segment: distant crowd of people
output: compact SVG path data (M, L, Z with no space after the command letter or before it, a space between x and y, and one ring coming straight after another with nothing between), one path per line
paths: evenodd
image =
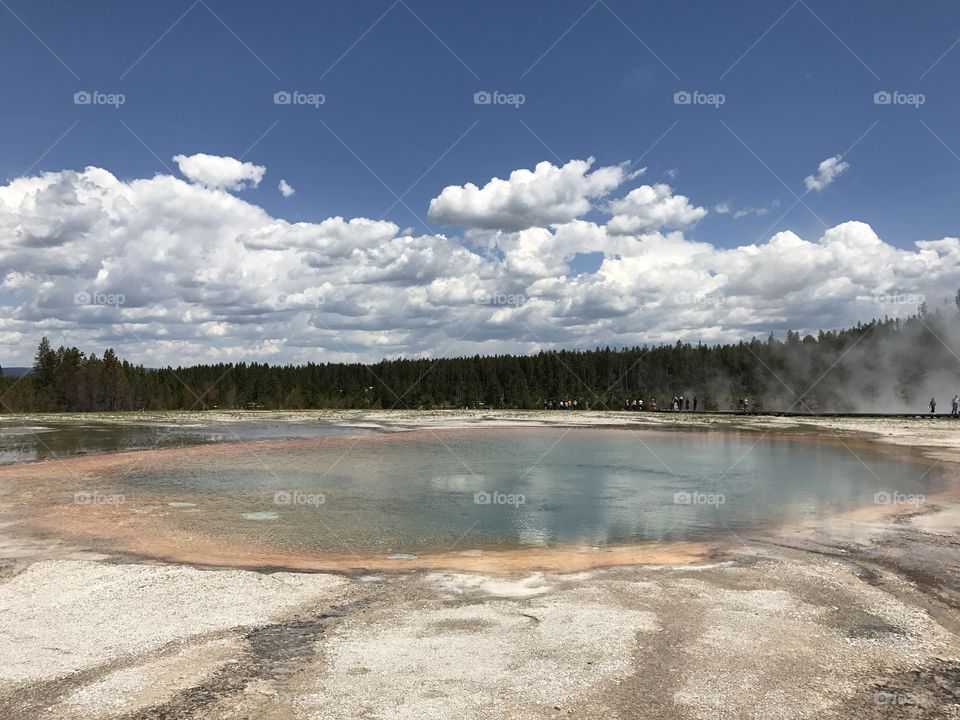
M666 411L681 412L688 411L697 412L701 403L696 395L691 398L677 395L665 406L658 405L657 400L652 397L647 403L642 399L625 399L623 409L629 411ZM543 406L545 410L567 410L590 409L587 405L573 399L565 400L545 400ZM742 397L737 400L738 412L746 414L750 413L750 398ZM960 418L960 395L954 395L951 404L951 417ZM936 415L937 401L933 396L928 404L931 415Z
M659 404L656 398L651 398L647 401L639 398L628 398L624 400L622 409L628 411L679 412L704 412L702 400L695 395L687 397L680 395L675 395L667 403ZM573 399L564 400L543 400L543 410L590 410L590 404ZM750 399L746 397L741 397L736 400L736 405L738 412L746 414L750 412ZM954 415L960 416L960 395L954 398ZM931 413L935 408L935 401L931 398Z
M642 399L626 399L624 403L624 409L630 411L641 411L645 410L656 411L667 410L679 412L680 411L697 411L699 402L698 398L695 395L692 399L681 396L674 396L668 407L661 408L654 397L646 405Z
M544 403L544 410L551 410L557 409L566 410L576 410L580 407L577 400L561 400L557 401L551 400L546 400Z
M625 399L624 404L624 409L630 411L698 411L699 401L697 397L687 398L680 396L674 396L668 406L664 407L659 406L655 398L651 398L648 403L641 399ZM576 410L586 407L577 400L569 399L567 400L545 400L543 406L545 410Z

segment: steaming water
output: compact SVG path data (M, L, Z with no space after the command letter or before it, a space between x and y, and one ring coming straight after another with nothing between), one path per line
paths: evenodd
M780 525L885 501L889 495L912 496L929 492L932 474L921 464L840 445L765 438L753 434L574 429L481 429L462 431L426 431L295 444L248 443L236 446L236 452L217 454L215 464L202 454L167 452L168 458L141 463L114 480L113 490L134 501L138 496L163 499L165 519L183 533L214 535L226 542L251 543L292 551L315 550L390 553L414 553L434 550L577 544L599 545L672 540L733 540Z

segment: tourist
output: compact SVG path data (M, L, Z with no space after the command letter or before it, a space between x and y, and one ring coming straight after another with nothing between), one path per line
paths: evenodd
M931 415L935 415L936 407L936 402L935 398L931 398L929 403L930 411Z
M690 409L690 400L688 397L685 401L685 410L689 411Z
M698 401L697 396L694 396L693 401L693 411L696 412L697 410Z
M952 401L952 416L957 417L960 413L960 395L955 395Z

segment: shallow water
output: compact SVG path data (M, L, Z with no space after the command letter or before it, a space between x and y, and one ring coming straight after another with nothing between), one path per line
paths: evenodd
M741 541L749 535L783 525L884 502L891 497L912 499L931 491L933 476L923 464L856 446L724 432L664 432L615 429L524 428L427 431L287 443L254 442L234 445L226 452L164 450L147 456L121 471L83 472L85 486L77 513L119 497L114 509L130 522L149 519L180 538L212 538L222 545L297 553L309 552L372 553L401 558L419 553L498 548L539 548L578 545L597 546L659 542Z
M15 416L0 417L0 465L105 452L187 446L200 444L268 439L337 437L367 434L370 430L344 427L322 422L275 422L263 421L221 422L208 420L199 414L188 422L128 424L91 420L84 422L71 421L67 422L49 421L41 424L25 423Z

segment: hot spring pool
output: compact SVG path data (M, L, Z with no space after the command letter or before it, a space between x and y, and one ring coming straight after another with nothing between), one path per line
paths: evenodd
M938 479L928 466L899 454L882 453L855 444L730 432L674 432L618 429L516 428L508 429L430 430L358 437L243 443L80 458L58 463L56 479L36 475L47 463L2 468L7 479L23 475L17 485L63 489L39 496L40 510L67 527L83 525L87 534L142 531L143 537L176 538L177 544L205 543L242 552L373 554L401 559L420 553L506 548L536 548L676 542L730 541L792 523L895 500L921 501Z

